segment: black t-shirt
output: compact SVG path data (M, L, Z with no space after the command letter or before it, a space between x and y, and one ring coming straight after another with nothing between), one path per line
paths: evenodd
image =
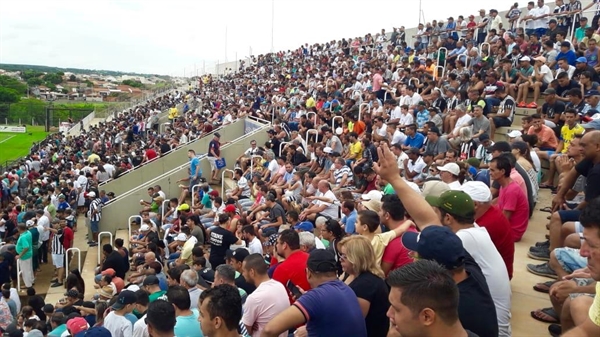
M233 233L226 229L221 227L217 227L211 231L209 241L211 246L209 260L211 264L212 269L214 270L220 265L225 263L226 252L232 244L235 244L238 240Z
M463 327L475 333L479 336L498 336L498 326L495 306L492 298L485 278L480 268L470 255L467 255L465 262L465 269L469 277L458 283L459 293L459 304L458 308L459 318Z
M580 89L580 86L577 81L571 80L567 86L563 87L562 88L559 84L557 87L556 91L558 96L565 97L568 90L575 88Z
M565 110L565 104L561 101L555 100L554 104L544 103L542 107L542 113L546 114L548 119L554 119L555 114L561 115Z
M588 202L594 199L600 195L600 164L594 164L590 159L583 159L580 163L576 165L576 171L581 175L585 176L587 181L585 189L585 200Z
M364 272L354 279L348 286L355 292L357 297L368 301L370 304L369 310L365 319L368 337L386 337L389 329L389 320L386 313L390 305L388 298L388 288L384 280L369 272Z
M115 250L107 256L102 266L102 271L111 268L115 271L116 276L125 279L125 277L128 267L125 263L124 259L118 251Z
M164 154L170 151L171 150L171 146L167 143L162 143L160 146L160 150L161 154Z
M239 288L243 289L249 296L255 289L256 291L256 286L252 285L254 284L249 283L245 280L244 276L240 274L235 280L235 285Z
M285 221L285 211L281 205L277 203L275 203L275 204L270 210L270 219L271 223L273 223L277 222L277 218L280 217L282 218L282 221Z
M154 232L155 231L150 231L147 235L148 243L153 243L158 244L159 240L159 238L158 233Z

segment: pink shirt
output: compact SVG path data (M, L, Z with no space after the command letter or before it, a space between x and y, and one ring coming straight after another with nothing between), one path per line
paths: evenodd
M377 91L381 90L383 79L382 75L378 73L375 73L373 76L373 80L372 84L373 92L377 92Z
M252 327L251 337L260 337L262 331L269 322L276 316L290 306L286 288L279 282L274 280L270 280L260 284L253 293L247 297L244 307L242 321L247 326ZM280 334L279 337L286 337L288 332Z
M511 211L512 213L508 220L509 220L512 231L512 237L515 242L520 241L528 226L529 212L529 206L526 193L525 195L516 182L513 181L505 187L500 188L498 200L498 208L503 211Z
M516 169L513 168L511 171L510 178L520 187L523 192L526 197L527 195L527 187L525 182L523 178Z

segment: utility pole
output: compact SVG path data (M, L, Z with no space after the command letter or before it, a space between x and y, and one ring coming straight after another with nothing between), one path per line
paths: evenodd
M274 51L274 16L275 18L274 11L274 0L272 0L272 19L271 36L271 53L275 52Z

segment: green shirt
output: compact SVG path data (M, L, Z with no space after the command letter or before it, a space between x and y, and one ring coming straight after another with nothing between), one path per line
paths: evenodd
M153 302L154 301L165 294L167 292L162 290L157 292L156 292L149 295L149 302Z
M51 219L54 219L56 216L56 208L51 202L47 207L47 209L51 216Z
M396 193L391 184L388 183L384 188L383 193L385 195L387 195L396 194Z
M208 193L204 193L203 198L202 196L201 204L203 205L204 209L212 209L212 202Z
M32 246L32 240L31 233L28 231L24 231L19 237L16 246L16 252L20 255L21 255L20 259L23 260L27 260L32 258L33 247ZM21 253L26 249L27 249L26 254L25 252L22 256Z

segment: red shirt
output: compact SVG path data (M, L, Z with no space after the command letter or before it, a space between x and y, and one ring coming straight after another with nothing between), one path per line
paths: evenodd
M415 260L409 256L410 249L409 251L402 243L401 236L392 240L386 247L382 258L382 262L391 263L392 265L390 272L398 268L411 263ZM409 232L418 232L413 226L408 229Z
M114 283L117 290L117 293L120 293L124 288L125 287L124 280L116 276L112 278L112 283Z
M512 279L513 273L513 265L515 248L513 240L511 227L509 222L497 206L491 206L480 218L476 219L476 223L481 227L485 227L488 232L492 241L493 242L505 263L508 273L510 279Z
M65 250L66 250L72 247L74 238L74 233L72 229L68 227L65 227L63 230L63 246Z
M156 151L153 149L151 148L146 150L146 156L148 160L149 161L154 159L158 156Z
M308 282L306 273L307 261L309 254L300 250L299 250L289 255L288 258L278 265L273 274L273 279L283 284L286 288L290 297L290 303L293 303L294 301L287 287L287 282L291 280L292 283L306 291L310 290L311 286Z

